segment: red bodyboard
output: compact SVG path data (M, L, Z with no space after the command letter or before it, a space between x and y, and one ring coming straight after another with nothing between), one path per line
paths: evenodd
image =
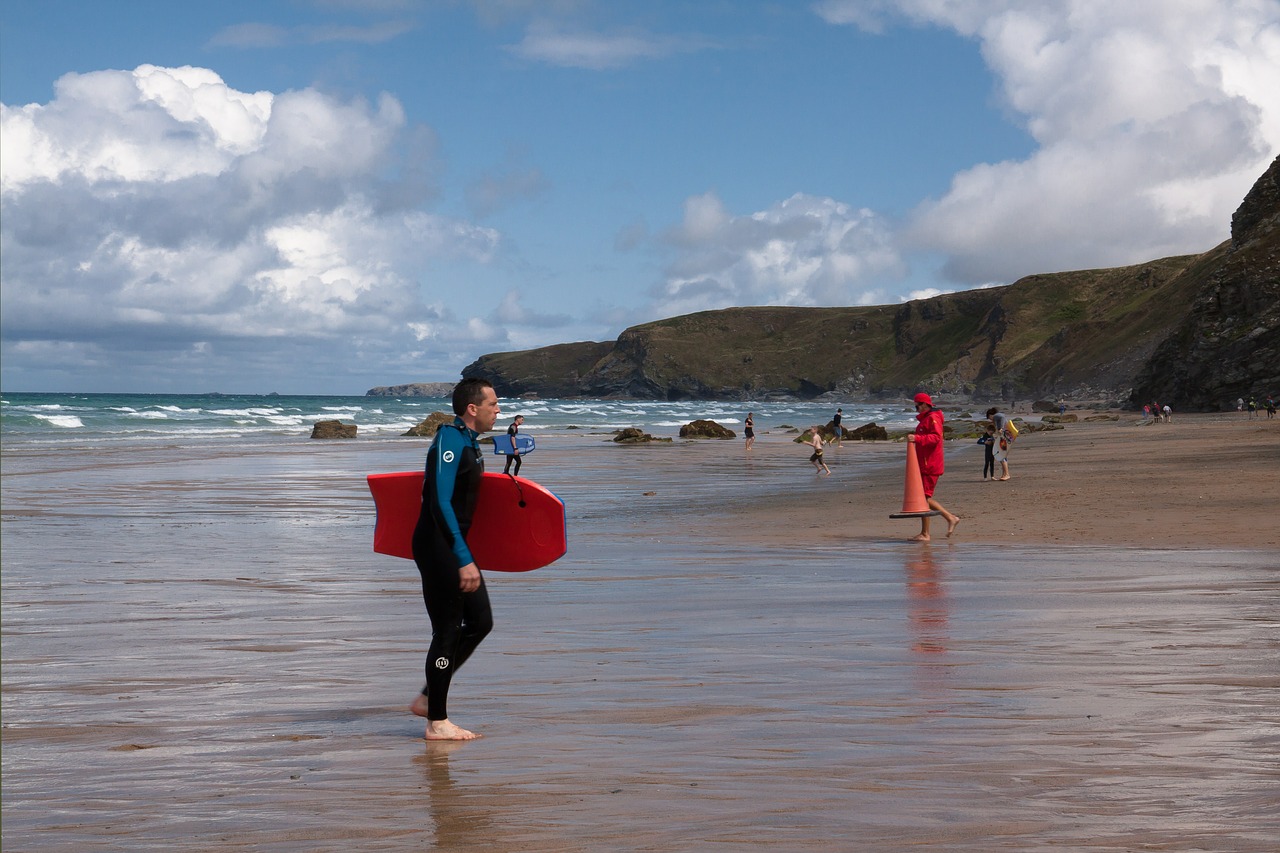
M564 503L553 493L531 480L492 472L483 473L472 525L467 536L467 542L478 567L488 571L524 572L543 567L563 556L568 551ZM412 559L412 537L420 512L424 472L417 471L367 475L377 512L374 537L374 552Z

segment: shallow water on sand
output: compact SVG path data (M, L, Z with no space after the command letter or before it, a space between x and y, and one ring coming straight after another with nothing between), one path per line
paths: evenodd
M812 478L799 457L732 459L710 446L623 448L585 440L541 448L522 471L555 490L569 507L570 554L534 574L487 575L498 628L454 682L452 716L486 736L473 744L428 744L404 707L420 684L428 628L412 563L371 553L372 510L363 474L418 467L425 443L287 444L213 453L166 445L116 455L5 453L3 470L3 847L18 850L349 850L893 850L926 843L947 849L1272 850L1278 832L1280 734L1274 713L1280 583L1266 554L1074 548L1051 550L882 542L847 548L808 545L801 530L790 547L704 534L696 520L751 500L827 501L876 458L840 457L841 477Z

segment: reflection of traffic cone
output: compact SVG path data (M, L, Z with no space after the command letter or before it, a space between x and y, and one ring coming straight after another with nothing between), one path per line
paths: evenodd
M898 513L891 514L890 518L916 518L939 515L939 511L930 509L925 495L914 442L914 435L908 435L906 470L905 475L903 509Z

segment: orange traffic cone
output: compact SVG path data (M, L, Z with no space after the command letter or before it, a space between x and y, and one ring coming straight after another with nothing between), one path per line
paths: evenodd
M939 511L930 509L924 493L922 480L915 448L914 435L908 435L903 507L901 512L891 514L890 518L918 518L939 515Z

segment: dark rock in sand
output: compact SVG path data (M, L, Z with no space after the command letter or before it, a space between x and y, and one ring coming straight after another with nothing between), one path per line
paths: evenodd
M431 414L417 425L411 428L402 435L416 437L433 438L441 424L453 423L454 415L438 411Z
M637 428L632 427L615 431L613 441L617 443L638 444L656 442L670 442L671 438L656 438L650 434L644 432Z
M873 422L863 425L853 430L844 430L844 440L866 441L871 440L879 441L888 440L889 436L887 430Z
M691 422L681 427L679 434L681 438L699 438L732 439L736 437L736 433L711 420L699 419Z
M327 420L314 423L311 439L356 439L358 426L354 424L345 424L337 420Z

